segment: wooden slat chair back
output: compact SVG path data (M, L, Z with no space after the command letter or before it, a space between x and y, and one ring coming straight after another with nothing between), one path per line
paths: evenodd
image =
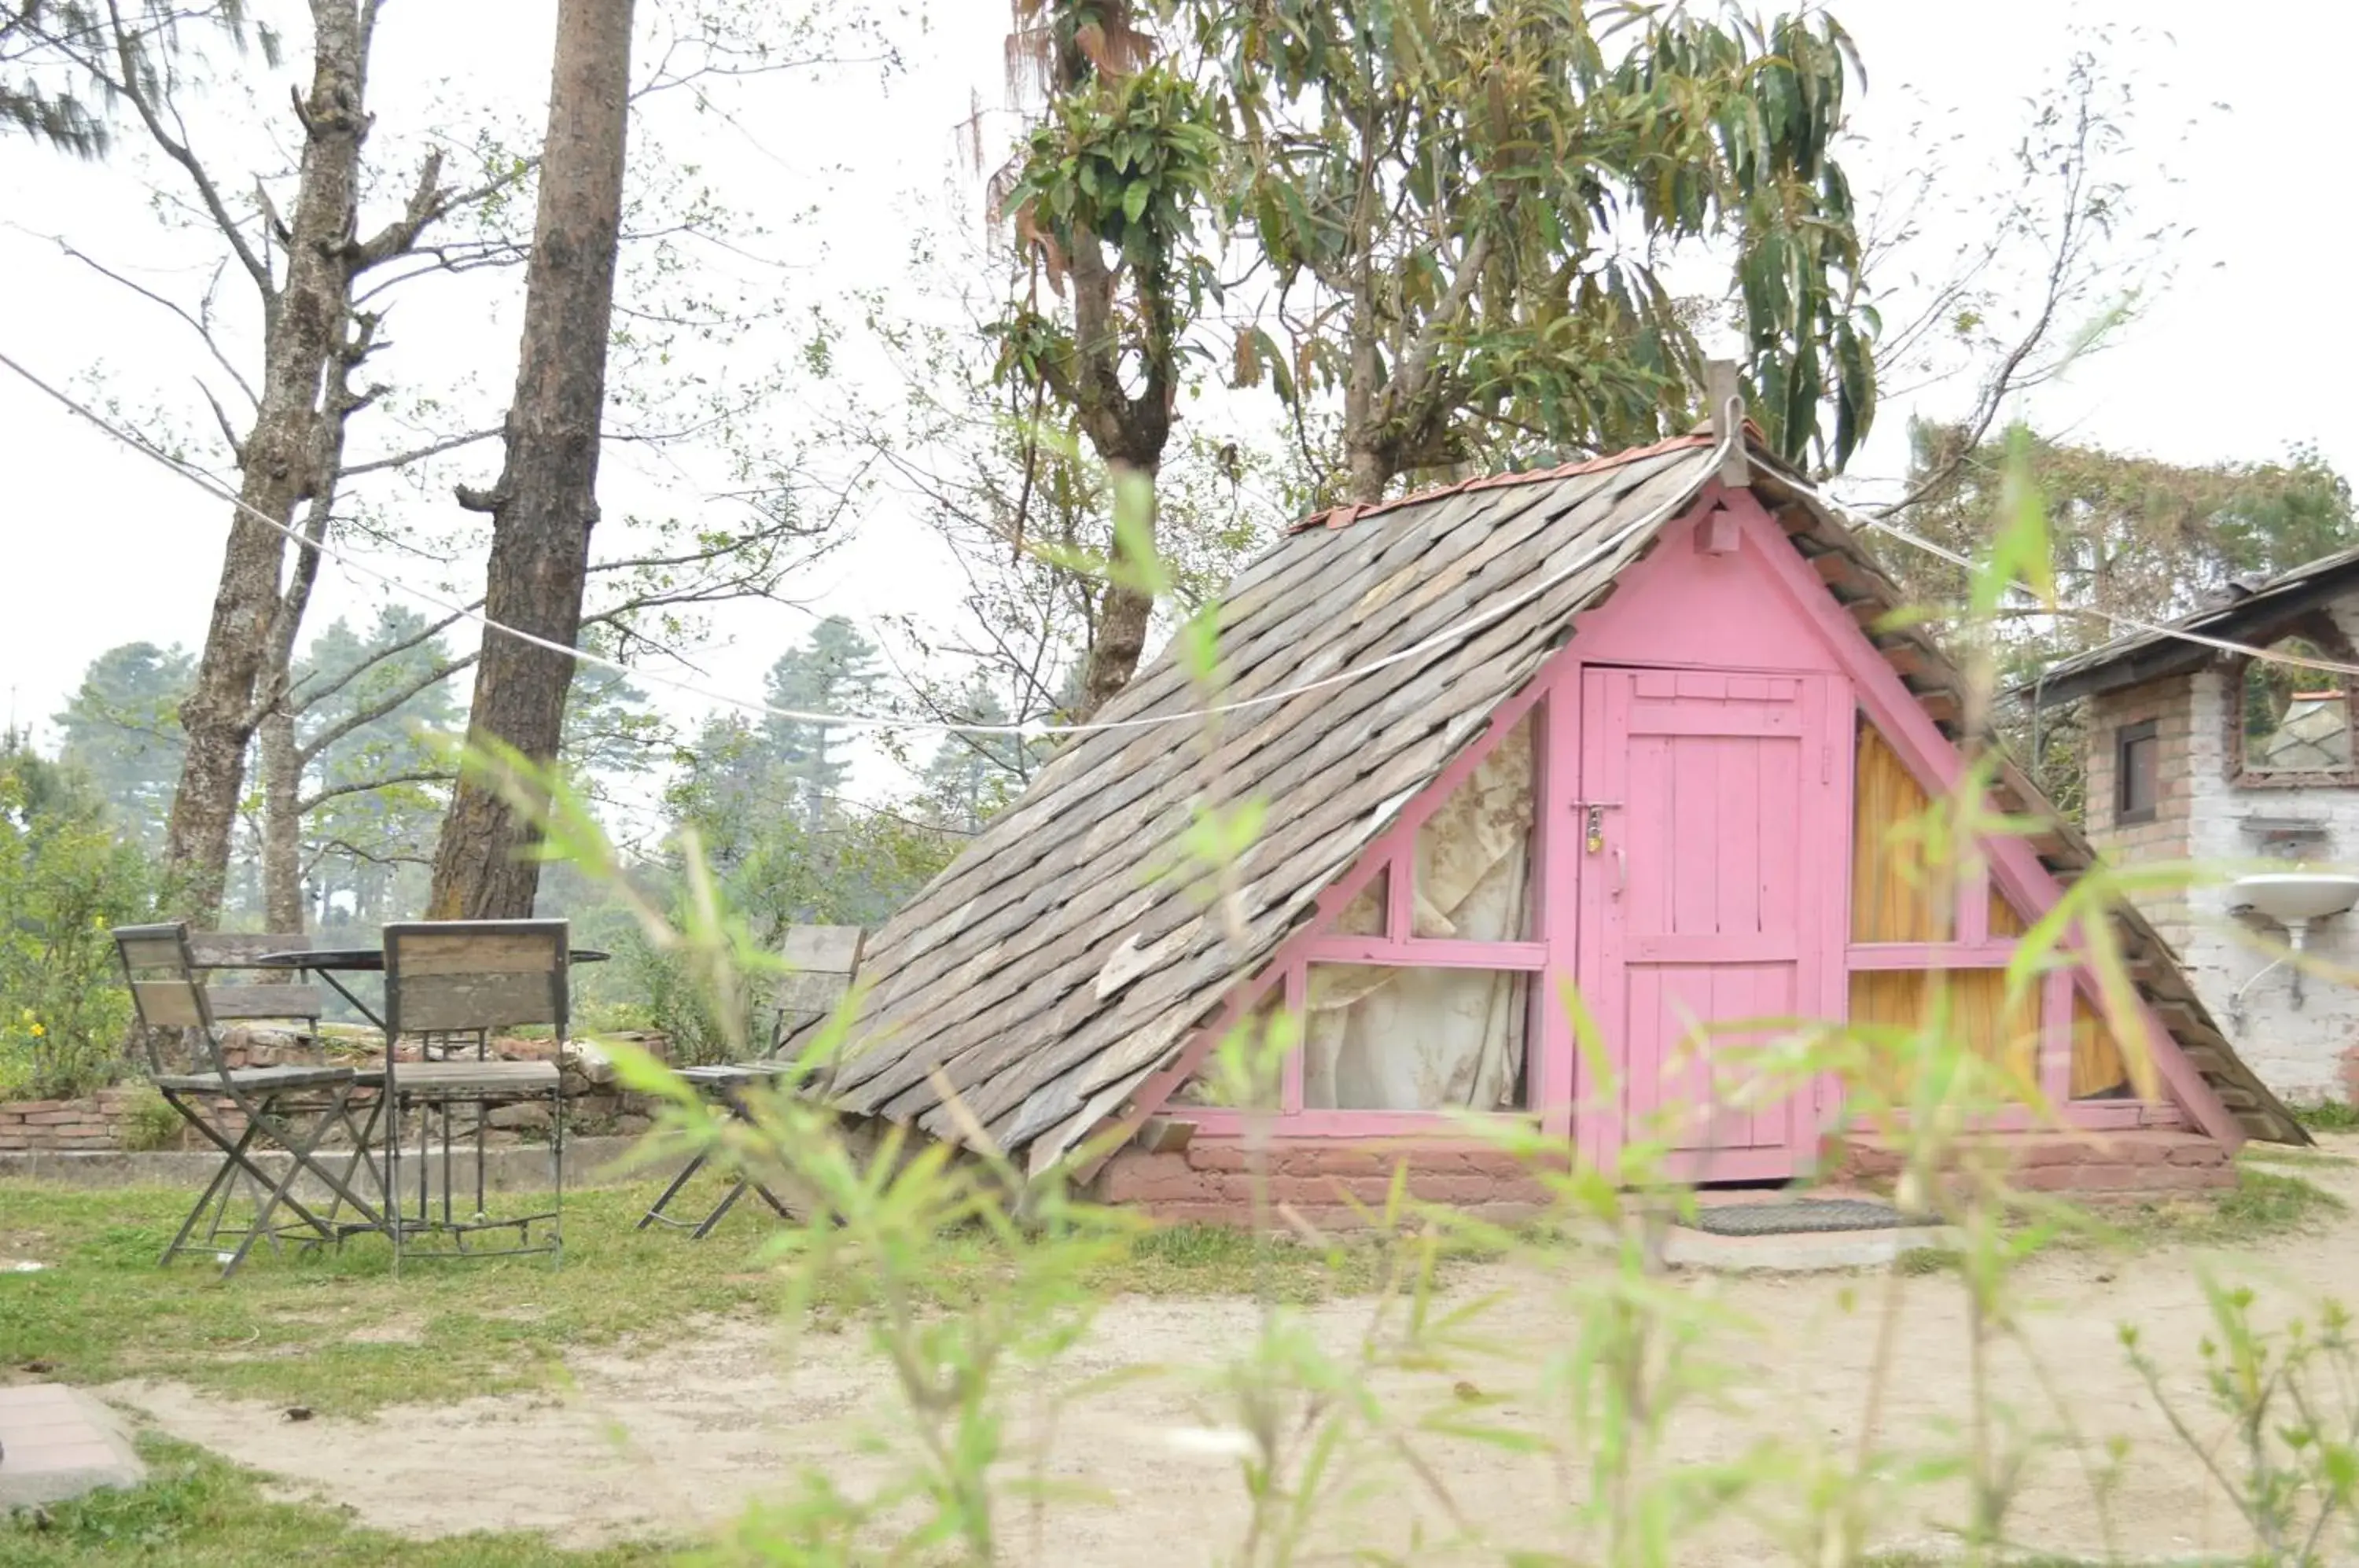
M419 1110L419 1166L415 1217L406 1214L407 1197L397 1199L391 1228L397 1272L409 1235L439 1230L451 1236L459 1250L446 1256L512 1256L534 1252L561 1259L564 1126L563 1079L559 1061L492 1061L489 1042L495 1029L549 1025L561 1052L570 1018L568 921L526 920L397 922L383 927L387 1083L394 1133L388 1148L389 1188L401 1194L405 1111ZM548 1209L496 1219L487 1214L485 1125L490 1105L545 1101L549 1109L554 1188ZM472 1217L454 1212L453 1111L473 1105L474 1206ZM404 1036L473 1037L474 1061L397 1062L396 1042ZM431 1215L432 1127L440 1123L441 1219ZM487 1253L469 1238L511 1227L516 1231L514 1247ZM532 1241L533 1225L543 1225L543 1242Z
M387 1034L487 1033L499 1028L549 1024L561 1040L568 1019L568 924L561 920L491 920L394 923L383 928Z
M851 992L864 949L865 931L858 926L796 926L788 929L779 949L784 972L774 993L775 1018L768 1057L757 1062L685 1067L679 1076L720 1102L733 1116L750 1116L746 1094L757 1088L782 1084L795 1067L794 1055L810 1032L825 1022ZM675 1218L665 1213L670 1203L712 1157L710 1149L691 1156L636 1225L641 1231L655 1224L690 1230L692 1238L701 1239L712 1231L747 1191L755 1192L780 1218L793 1219L789 1206L767 1186L741 1171L733 1171L723 1194L700 1221Z
M159 1077L173 1072L158 1043L168 1032L197 1037L203 1069L221 1076L226 1073L208 989L200 975L185 922L115 927L113 934L134 1004L140 1040L151 1074Z
M209 1006L216 1021L301 1021L308 1026L306 1032L316 1036L326 1001L323 987L306 983L222 985L216 982L207 985ZM191 932L188 941L196 969L208 973L248 970L264 954L311 949L314 940L306 933Z
M352 1068L313 1064L232 1069L223 1050L214 1002L185 921L115 928L113 934L134 1005L151 1081L182 1119L224 1156L224 1160L163 1253L164 1263L184 1249L213 1251L228 1233L241 1236L234 1253L221 1254L224 1275L235 1270L257 1239L277 1236L272 1217L282 1205L295 1215L298 1233L321 1240L340 1240L350 1229L375 1229L377 1215L351 1182L370 1132L351 1117L351 1095L359 1079ZM197 1042L203 1059L198 1072L179 1072L165 1062L157 1041L166 1031ZM353 1151L339 1174L321 1162L317 1154L323 1135L339 1125L352 1136ZM299 1175L323 1181L336 1200L325 1216L315 1214L290 1192ZM224 1225L231 1198L241 1175L255 1192L255 1218L242 1232ZM293 1157L287 1170L275 1175L255 1163L251 1151L262 1138ZM234 1104L239 1123L233 1139L215 1102ZM348 1202L363 1218L350 1225L338 1218ZM210 1214L212 1222L201 1239L196 1227Z
M790 927L781 944L780 955L785 970L776 992L777 1018L770 1047L774 1054L788 1051L800 1036L828 1019L851 992L864 953L866 932L861 926L813 926Z

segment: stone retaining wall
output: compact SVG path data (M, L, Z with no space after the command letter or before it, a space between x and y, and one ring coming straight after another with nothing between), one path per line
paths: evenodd
M145 1083L132 1081L71 1100L0 1102L0 1153L117 1150L126 1147L134 1117L153 1094ZM653 1107L647 1097L619 1089L602 1053L577 1046L568 1048L561 1081L568 1102L568 1134L635 1136L651 1126ZM331 1061L360 1067L382 1061L377 1052L331 1049L285 1030L234 1028L225 1034L223 1058L232 1068L315 1064ZM549 1117L545 1105L495 1106L488 1115L487 1140L498 1144L546 1140ZM548 1060L558 1051L554 1041L495 1039L493 1051L503 1060ZM222 1098L213 1103L214 1120L233 1137L243 1127L243 1119L233 1102ZM167 1150L207 1148L192 1130L180 1125L163 1146ZM462 1137L473 1134L467 1110L460 1108L451 1129ZM661 1056L665 1044L659 1037L641 1037L636 1042ZM417 1047L405 1044L397 1055L415 1061Z
M129 1108L144 1100L149 1092L138 1084L106 1089L92 1096L70 1100L0 1102L0 1152L32 1150L106 1150L123 1148L122 1126Z

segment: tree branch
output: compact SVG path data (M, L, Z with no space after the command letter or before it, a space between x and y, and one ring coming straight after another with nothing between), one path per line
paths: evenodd
M64 256L177 317L197 333L211 357L230 376L250 403L259 403L251 385L216 343L208 324L179 303L103 264L60 235L41 234L11 222L7 226L34 237L46 239L54 244ZM232 446L238 444L233 436Z
M307 815L329 800L414 783L449 783L457 776L449 770L397 774L364 781L325 787L310 797L299 800L295 809L298 815Z
M385 661L430 640L465 616L453 612L428 626L412 637L377 650L323 686L314 689L308 684L313 677L307 677L289 695L299 714L342 690L367 670ZM481 608L482 600L468 606L471 611Z
M440 660L400 689L362 707L306 742L298 751L299 760L307 767L328 747L363 726L392 714L415 696L475 662L479 655L472 652ZM390 650L359 668L364 669L381 662L395 650ZM315 696L307 702L307 707L319 699Z
M136 47L121 16L117 0L106 0L118 62L118 77L111 78L86 61L86 67L131 103L143 125L161 150L186 171L205 209L266 301L276 296L276 287L269 268L254 250L209 174L185 140L166 129L157 106L141 82Z
M448 194L440 186L440 178L443 156L440 147L429 149L402 214L364 241L356 242L350 248L353 273L355 277L397 256L407 254L425 229L448 211Z
M504 434L499 427L472 431L431 442L427 445L347 465L341 471L346 479L371 473L400 468Z

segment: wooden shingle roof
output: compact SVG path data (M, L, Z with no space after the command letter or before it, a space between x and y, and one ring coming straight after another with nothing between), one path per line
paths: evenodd
M845 1112L906 1123L953 1142L961 1136L940 1092L945 1083L998 1145L1042 1171L1109 1116L1123 1112L1133 1088L1169 1061L1238 979L1259 969L1337 879L1566 638L1574 615L1596 602L1715 476L1713 441L1703 434L1562 470L1475 482L1290 531L1242 572L1220 604L1218 703L1309 685L1416 649L1371 672L1217 717L1151 722L1203 709L1208 700L1167 650L1095 717L1100 724L1149 721L1080 736L869 944L853 1048L827 1092ZM1902 599L1828 508L1756 451L1752 488L1864 624ZM2125 932L2150 996L2187 1013L2199 1065L2256 1136L2304 1138L2233 1054L2153 932L2131 914ZM1180 841L1202 804L1264 801L1263 831L1220 896L1179 874ZM1907 628L1877 640L1938 721L1955 719L1962 683L1923 633ZM2064 827L2038 845L2053 869L2086 867L2086 843ZM2017 811L2044 810L2020 776L2008 776Z

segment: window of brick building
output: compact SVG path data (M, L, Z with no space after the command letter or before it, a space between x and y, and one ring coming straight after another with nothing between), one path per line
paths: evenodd
M2350 697L2341 676L2300 665L2255 659L2246 661L2239 687L2242 768L2245 773L2280 776L2343 773L2353 768ZM2330 651L2310 638L2288 636L2272 645L2272 651L2311 661L2331 661Z
M2115 742L2115 820L2120 825L2155 821L2158 800L2159 744L2157 721L2148 720L2118 727Z

